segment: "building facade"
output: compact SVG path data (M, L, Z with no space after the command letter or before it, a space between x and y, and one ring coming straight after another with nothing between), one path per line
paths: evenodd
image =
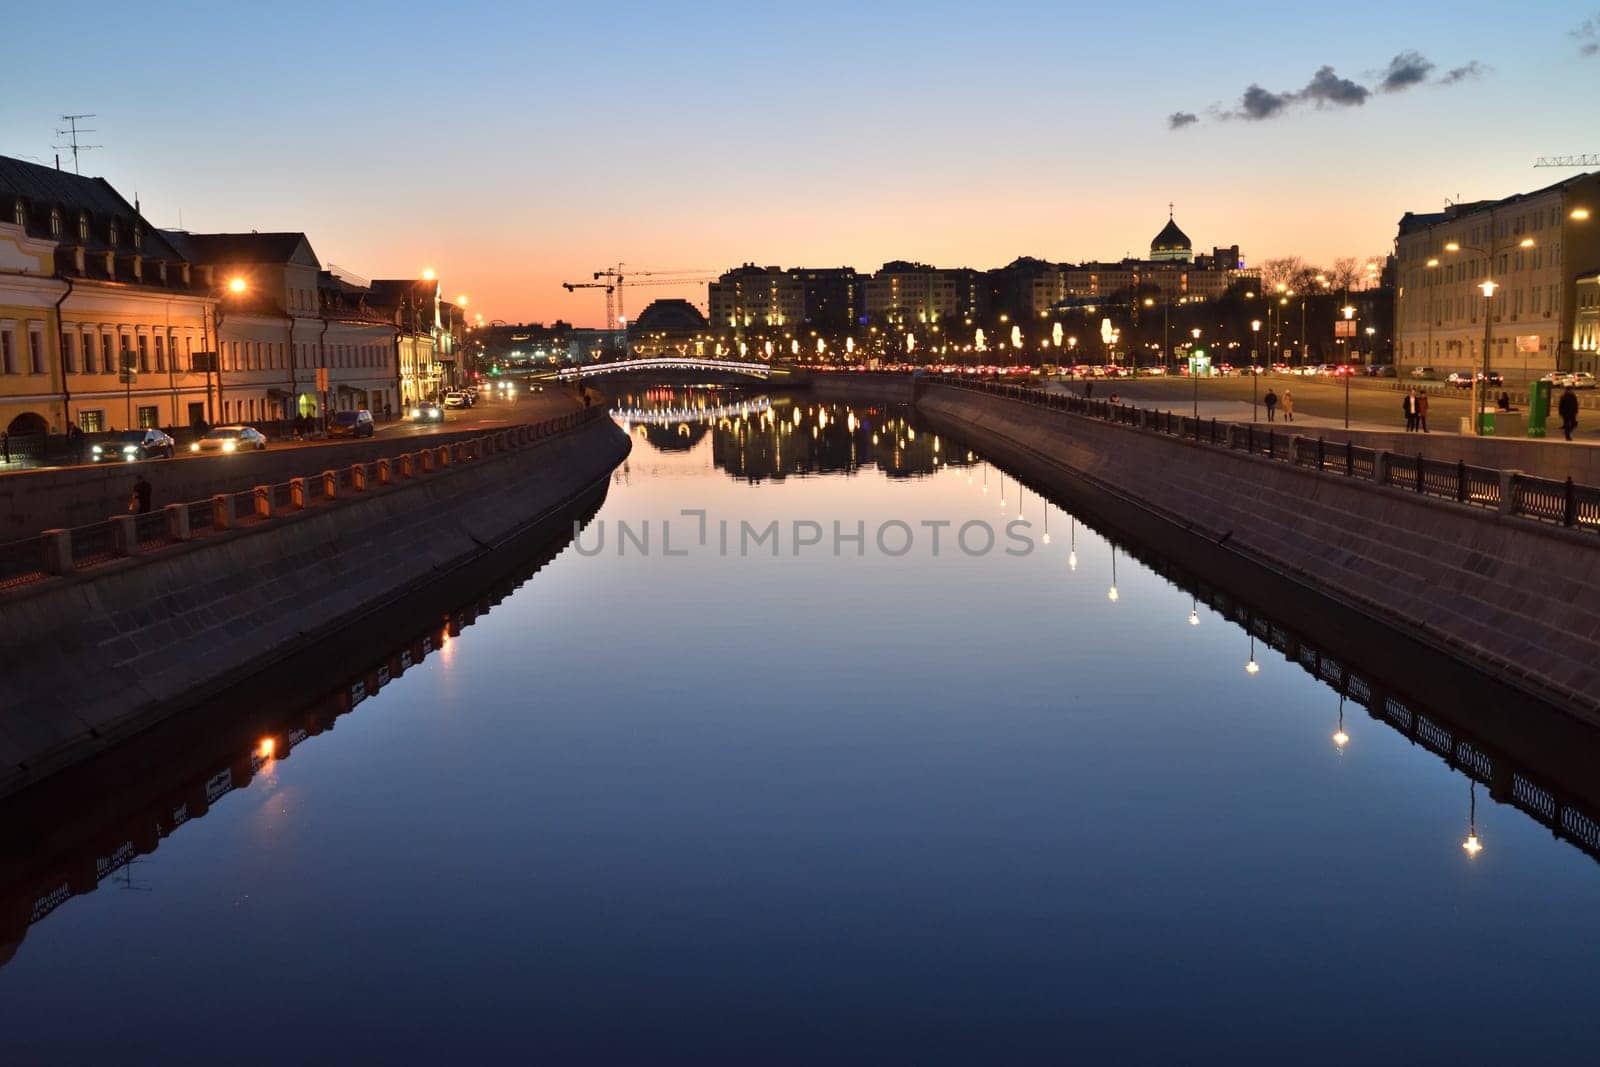
M796 327L805 320L805 283L792 272L786 272L777 266L759 267L752 264L745 264L720 276L708 289L709 323L718 330L731 329L737 334L751 328Z
M1494 200L1452 205L1440 213L1407 213L1400 221L1397 239L1396 361L1406 366L1432 366L1442 371L1482 368L1486 313L1491 367L1538 373L1575 369L1577 359L1593 360L1576 349L1578 278L1600 267L1600 173L1586 173L1534 192ZM1483 282L1494 281L1493 296L1484 297Z
M197 269L104 179L84 177L0 156L0 430L17 437L64 432L69 424L90 432L137 426L177 426L208 420L213 401L205 374L194 369L194 353L206 351L212 303L205 271Z

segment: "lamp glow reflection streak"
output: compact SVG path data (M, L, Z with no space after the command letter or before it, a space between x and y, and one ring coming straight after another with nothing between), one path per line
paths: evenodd
M1075 571L1078 563L1077 555L1075 549L1075 533L1076 523L1075 516L1069 516L1069 544L1068 565L1070 571Z
M1117 557L1116 548L1113 544L1111 556L1111 583L1108 593L1108 600L1116 603L1119 599L1119 593L1117 584L1116 569L1116 559Z
M1250 650L1249 659L1244 668L1247 674L1254 675L1259 673L1260 667L1254 655L1254 636L1252 632L1249 639L1250 643Z
M1476 833L1475 824L1475 797L1476 779L1469 779L1469 833L1462 845L1463 850L1471 857L1475 857L1482 851L1484 847Z
M1338 711L1338 725L1332 739L1336 747L1342 751L1350 739L1343 727L1343 716L1345 696L1341 693Z

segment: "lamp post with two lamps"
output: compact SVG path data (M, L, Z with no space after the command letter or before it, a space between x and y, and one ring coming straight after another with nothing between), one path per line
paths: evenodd
M1494 212L1490 211L1488 229L1491 239L1487 245L1465 245L1453 239L1444 245L1445 252L1458 253L1465 250L1484 256L1484 277L1478 287L1485 297L1484 324L1481 372L1472 375L1471 410L1474 433L1481 436L1486 434L1483 412L1484 391L1488 388L1492 342L1493 298L1500 285L1492 277L1496 257L1512 248L1527 249L1535 247L1535 241L1529 236L1513 242L1502 243L1496 239Z
M1258 337L1262 324L1259 319L1251 320L1252 340L1251 366L1252 384L1252 422L1257 421L1257 399L1259 378L1261 371L1258 361Z

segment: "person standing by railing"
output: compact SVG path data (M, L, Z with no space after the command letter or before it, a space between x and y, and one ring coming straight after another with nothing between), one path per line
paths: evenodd
M1429 432L1427 426L1428 396L1426 392L1418 392L1415 405L1417 426L1423 434Z
M1569 386L1564 391L1558 403L1558 414L1561 419L1562 429L1566 440L1571 441L1578 422L1579 402L1574 390Z

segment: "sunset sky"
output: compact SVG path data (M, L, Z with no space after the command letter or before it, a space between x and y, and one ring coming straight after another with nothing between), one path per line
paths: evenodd
M620 260L633 269L723 269L741 263L874 268L895 257L984 269L1024 254L1070 261L1144 253L1173 200L1178 221L1199 248L1238 242L1250 262L1292 253L1318 261L1387 251L1400 213L1539 187L1576 172L1531 169L1535 156L1600 151L1591 105L1600 81L1600 3L1406 5L1363 1L1319 6L1148 2L1081 13L1063 3L828 3L510 4L31 5L7 11L7 88L0 106L0 154L51 162L59 113L95 112L82 171L107 177L158 225L199 231L304 230L321 258L367 277L412 275L430 266L488 317L601 323L601 298L560 289ZM657 296L706 297L703 285L629 292L629 315Z

